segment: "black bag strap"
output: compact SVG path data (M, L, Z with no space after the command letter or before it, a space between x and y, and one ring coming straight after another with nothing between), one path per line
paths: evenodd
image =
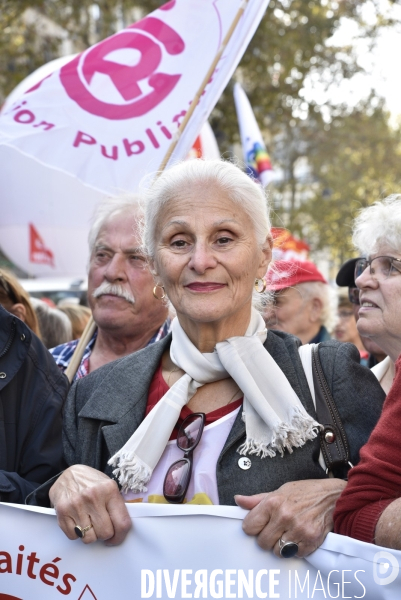
M311 357L316 406L317 419L323 427L320 433L320 439L321 449L326 465L326 473L332 473L334 477L342 478L346 479L349 468L353 466L350 461L349 447L345 430L342 423L339 413L324 375L319 356L318 344L312 346Z

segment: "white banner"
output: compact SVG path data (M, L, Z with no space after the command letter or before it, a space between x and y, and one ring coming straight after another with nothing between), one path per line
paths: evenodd
M252 175L261 182L264 187L274 180L274 173L268 153L260 130L247 95L240 84L236 83L234 87L234 98L238 121L240 133L244 161Z
M138 600L142 598L280 598L284 599L363 598L370 600L399 600L401 593L401 580L399 576L401 553L330 534L320 549L306 559L280 559L258 547L255 539L244 534L240 525L246 512L238 508L219 506L176 506L137 504L128 506L133 522L133 528L122 546L108 548L100 542L87 546L80 541L69 541L58 527L53 511L2 504L0 508L0 600L59 600L64 597L74 600Z
M93 208L103 194L113 195L135 190L143 176L158 169L191 103L217 55L224 39L241 7L246 7L170 160L184 159L234 71L265 11L269 0L172 0L143 19L83 52L32 87L4 110L0 117L0 188L1 210L0 234L2 249L20 266L32 274L49 275L80 275L84 272L87 254L85 238ZM38 253L29 251L32 245L28 235L29 223L34 226L46 250L43 261Z

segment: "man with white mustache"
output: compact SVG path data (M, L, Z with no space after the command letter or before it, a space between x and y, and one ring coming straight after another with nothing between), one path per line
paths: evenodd
M137 196L128 198L108 200L99 207L89 234L89 242L90 256L88 274L88 300L97 329L86 347L74 380L83 377L103 365L132 353L162 339L169 332L171 323L168 313L167 305L164 301L164 290L156 286L140 247L139 221L141 216ZM50 350L56 362L64 372L67 367L79 341L75 340L59 346Z

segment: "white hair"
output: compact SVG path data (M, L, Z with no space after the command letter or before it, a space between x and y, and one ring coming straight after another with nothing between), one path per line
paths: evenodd
M141 196L137 193L114 198L108 198L99 204L94 213L90 230L88 236L88 241L90 254L92 254L98 237L101 230L105 224L114 217L125 212L130 213L134 216L137 216L138 224L142 217L141 202Z
M312 282L306 282L300 283L295 286L299 291L304 301L311 300L315 298L319 299L322 305L322 310L320 318L320 324L325 326L329 332L332 332L336 324L337 297L335 291L331 289L327 283L316 281Z
M266 243L266 239L270 234L271 226L267 199L262 186L252 179L232 163L221 160L209 160L195 159L190 161L183 161L164 171L146 192L147 198L145 209L145 218L143 232L143 241L145 250L150 259L155 259L155 243L157 222L160 211L172 200L185 197L186 191L197 186L201 188L211 187L227 194L230 199L248 213L254 228L257 242L262 246ZM270 297L270 293L260 294L254 291L253 296L253 305L260 310L263 304Z
M377 201L372 205L360 211L354 222L353 242L360 254L367 256L378 251L380 246L384 245L388 246L398 253L401 253L401 194L393 194L381 201Z

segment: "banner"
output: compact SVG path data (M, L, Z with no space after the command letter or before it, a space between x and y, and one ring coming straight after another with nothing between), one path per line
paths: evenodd
M104 195L116 195L136 190L139 182L145 175L158 169L192 101L215 59L225 37L241 8L245 9L176 147L169 164L185 158L241 58L270 0L171 0L141 20L83 52L34 85L19 98L6 106L0 117L0 198L2 210L0 229L1 246L4 252L22 268L34 275L83 275L87 259L86 234L94 207ZM33 263L29 258L28 223L32 223L54 257L53 263Z
M279 559L273 553L260 550L255 538L244 535L241 525L246 512L236 507L215 506L135 504L128 506L134 526L122 546L107 547L101 542L90 545L68 540L59 528L53 510L2 504L0 508L0 600L59 600L64 597L70 600L138 600L142 598L300 598L364 598L368 600L398 600L401 593L399 570L401 552L391 551L330 533L320 549L306 559Z
M237 82L234 87L234 98L239 126L244 160L250 174L261 182L264 187L274 180L274 172L259 128L250 103L248 98L241 85Z

